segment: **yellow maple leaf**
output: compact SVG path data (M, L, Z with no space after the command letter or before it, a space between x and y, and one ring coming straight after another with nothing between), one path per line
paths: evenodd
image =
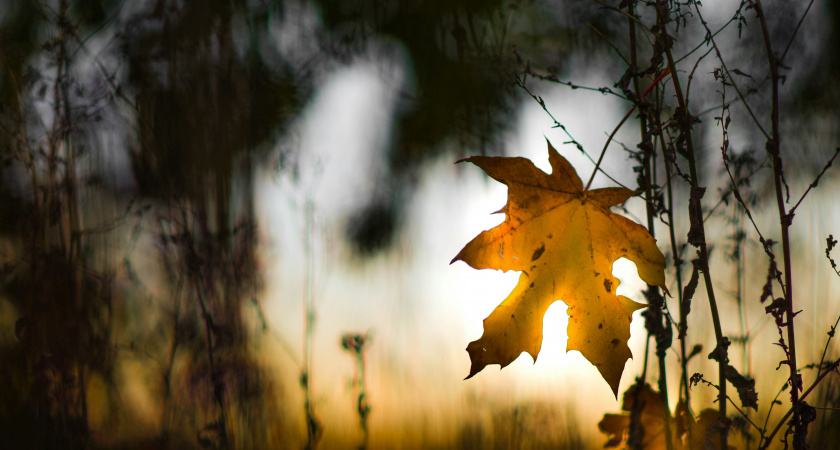
M508 202L502 210L507 217L503 224L481 233L464 247L452 261L462 260L474 268L521 271L521 276L515 289L484 321L484 334L467 347L472 363L469 379L489 364L508 365L523 352L527 352L536 360L541 346L544 313L554 301L561 300L568 305L569 322L567 351L577 350L596 367L617 396L618 386L625 363L632 355L627 344L633 312L646 306L614 293L619 282L612 274L612 263L624 256L635 263L640 277L649 284L664 287L664 257L645 228L609 210L611 206L622 203L638 192L622 188L609 188L584 191L581 181L570 164L548 142L548 153L552 171L550 175L536 168L530 160L524 158L474 156L463 160L475 164L496 180L508 186Z

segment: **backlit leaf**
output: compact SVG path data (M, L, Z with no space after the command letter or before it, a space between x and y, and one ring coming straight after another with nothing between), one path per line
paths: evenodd
M649 284L665 288L664 272L665 260L656 243L644 227L610 211L610 207L622 203L638 193L624 188L585 190L573 167L548 143L548 150L552 173L546 174L524 158L474 156L463 160L475 164L496 180L508 186L508 202L502 210L507 217L503 224L481 233L464 247L452 261L462 260L474 268L521 271L521 276L515 289L484 321L484 333L480 339L469 344L468 349L472 363L469 379L489 364L508 365L524 351L536 359L542 343L544 314L554 301L561 300L568 305L569 322L567 350L577 350L596 367L616 395L625 363L632 355L627 344L633 312L646 306L614 293L620 282L612 275L612 264L622 256L636 263L640 278Z

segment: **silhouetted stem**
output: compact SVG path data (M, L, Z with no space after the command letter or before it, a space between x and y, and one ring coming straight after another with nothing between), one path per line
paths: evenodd
M690 181L693 193L699 189L699 177L697 171L692 136L691 124L692 119L682 90L671 50L671 45L667 45L664 50L672 77L672 81L679 105L679 110L677 120L686 144L686 157L689 163ZM723 339L721 324L709 267L709 260L705 234L705 227L702 217L702 210L689 207L690 218L699 233L698 242L700 262L702 269L712 317L717 345L721 343ZM723 357L719 360L719 392L718 396L719 414L722 419L726 419L726 382L725 373L726 361ZM668 21L668 10L661 0L656 0L658 26L659 24L660 33L666 33L666 25ZM720 448L724 449L728 447L728 428L720 432ZM663 39L671 39L670 36L665 35Z
M781 140L779 122L779 84L778 63L773 53L768 30L761 1L756 0L756 12L759 18L771 75L772 89L772 106L771 111L772 131L766 145L767 150L771 157L774 171L774 184L781 228L785 284L784 288L785 306L788 346L788 362L790 374L791 394L794 428L794 449L805 448L805 431L799 418L799 393L802 388L801 379L798 373L797 364L794 324L792 272L789 230L794 216L787 214L782 189L783 179L783 171L780 153Z
M648 128L647 114L640 114L640 134L643 145L642 167L644 184L641 188L645 191L647 225L650 235L655 238L654 213L652 206L652 172L651 168L653 157L653 144ZM671 433L671 416L669 408L667 385L667 376L664 351L659 348L659 341L657 338L657 354L659 373L659 396L664 408L663 415L665 419L664 429L667 450L673 450L673 445ZM636 72L637 58L635 20L628 19L630 47L630 70ZM660 298L659 287L648 284L647 289L652 298ZM634 73L633 78L634 90L637 96L641 90L638 75ZM649 89L641 96L635 99L640 103L644 101L645 95L651 90ZM628 8L628 17L635 16L632 4ZM650 86L655 86L662 77L661 76ZM658 320L661 324L661 314L657 314ZM660 308L660 305L652 305L653 308Z

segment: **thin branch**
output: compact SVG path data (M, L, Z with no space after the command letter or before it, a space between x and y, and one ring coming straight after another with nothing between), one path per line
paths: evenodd
M793 33L790 38L782 55L778 60L778 64L782 63L792 44L805 18L808 14L811 8L814 3L814 0L811 0L808 6L799 21Z
M629 99L623 95L614 91L608 87L592 87L575 84L569 81L560 80L555 74L551 73L547 75L536 72L532 69L528 63L525 63L525 69L520 74L531 76L533 78L551 82L567 86L574 90L582 89L583 90L596 91L605 95L610 94L625 100L629 101ZM520 63L522 63L521 56L514 49L514 53Z
M741 415L751 425L763 436L764 430L758 427L750 418L745 412L740 409L730 396L727 396L727 399L729 402Z
M716 55L727 75L729 81L733 86L736 92L746 108L749 114L758 128L767 139L770 139L770 136L764 129L744 97L733 78L732 78L713 37L707 23L703 18L696 1L694 0L693 3L701 23L706 30L708 38L714 47Z
M541 96L537 96L529 90L525 83L525 80L518 77L515 78L518 86L525 90L527 94L541 106L546 114L551 118L554 123L553 128L560 128L569 137L570 141L564 142L564 144L574 144L578 150L594 164L596 164L596 162L576 139L574 138L563 124L559 122L547 108L544 100ZM628 188L596 165L596 170L598 170L617 185L621 187Z
M784 384L780 390L779 390L771 403L765 418L765 422L763 428L765 430L767 429L768 423L774 406L777 404L781 405L781 401L778 401L778 397L786 390L787 384ZM761 443L765 438L763 435L759 443L759 448Z
M825 361L825 356L829 347L829 345L835 333L837 327L840 322L840 315L837 319L834 325L828 333L828 338L819 364L817 369L818 371L817 376L819 377L821 373L822 369L823 362Z
M606 41L606 42L624 62L627 66L631 65L629 61L623 56L618 48L602 33L589 22L584 21L584 23L590 27L593 31Z
M630 116L637 106L633 105L612 132L608 138L604 146L591 176L583 191L587 191L590 187L599 168L608 147L613 138L617 132ZM658 76L642 95L640 99L644 99L650 92L664 77L670 73L670 69L667 69Z
M600 165L605 155L607 149L610 143L615 135L621 127L635 110L636 106L634 105L624 116L618 124L613 130L609 136L601 152L592 174L589 180L584 189L584 192L589 189L596 174L600 168Z
M762 438L764 437L763 429L759 428L737 405L732 399L732 398L727 395L726 400L755 428L760 433ZM703 378L701 374L695 374L695 376L700 376L698 380L705 384L716 389L720 389L719 386ZM692 381L697 382L693 376Z
M698 67L700 62L713 50L711 47L710 49L699 58L698 58L689 74L686 89L686 102L690 104L690 94L691 82L693 81L694 75Z
M704 40L690 51L682 57L676 60L675 63L680 63L703 46L707 42ZM711 35L712 37L716 36L720 33L730 24L735 20L735 16L726 23L717 31Z
M789 216L793 217L794 213L796 209L805 198L812 188L816 188L820 179L832 165L833 161L840 153L840 146L835 151L835 153L823 168L814 181L810 184L808 188L803 194L799 200L795 205L789 212Z
M606 9L611 10L620 14L635 22L640 26L646 31L652 35L655 33L636 17L623 11L620 9L605 3L601 0L592 0L596 3L600 5Z

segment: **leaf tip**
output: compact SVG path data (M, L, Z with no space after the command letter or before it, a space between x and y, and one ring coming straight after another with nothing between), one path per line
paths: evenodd
M483 366L477 368L475 363L473 363L470 368L470 372L466 378L463 380L467 380L471 378L482 370L487 365L481 365Z
M467 246L465 246L465 247L461 249L457 255L451 260L449 264L451 265L455 263L457 261L463 261L469 265L471 266L471 265L468 261L464 259L464 253Z
M549 156L550 160L552 156L552 154L556 154L559 155L559 153L552 144L548 138L544 136L545 139L547 144Z
M547 144L549 148L549 149L554 150L556 151L548 138L544 133L543 135L544 139L545 139Z

